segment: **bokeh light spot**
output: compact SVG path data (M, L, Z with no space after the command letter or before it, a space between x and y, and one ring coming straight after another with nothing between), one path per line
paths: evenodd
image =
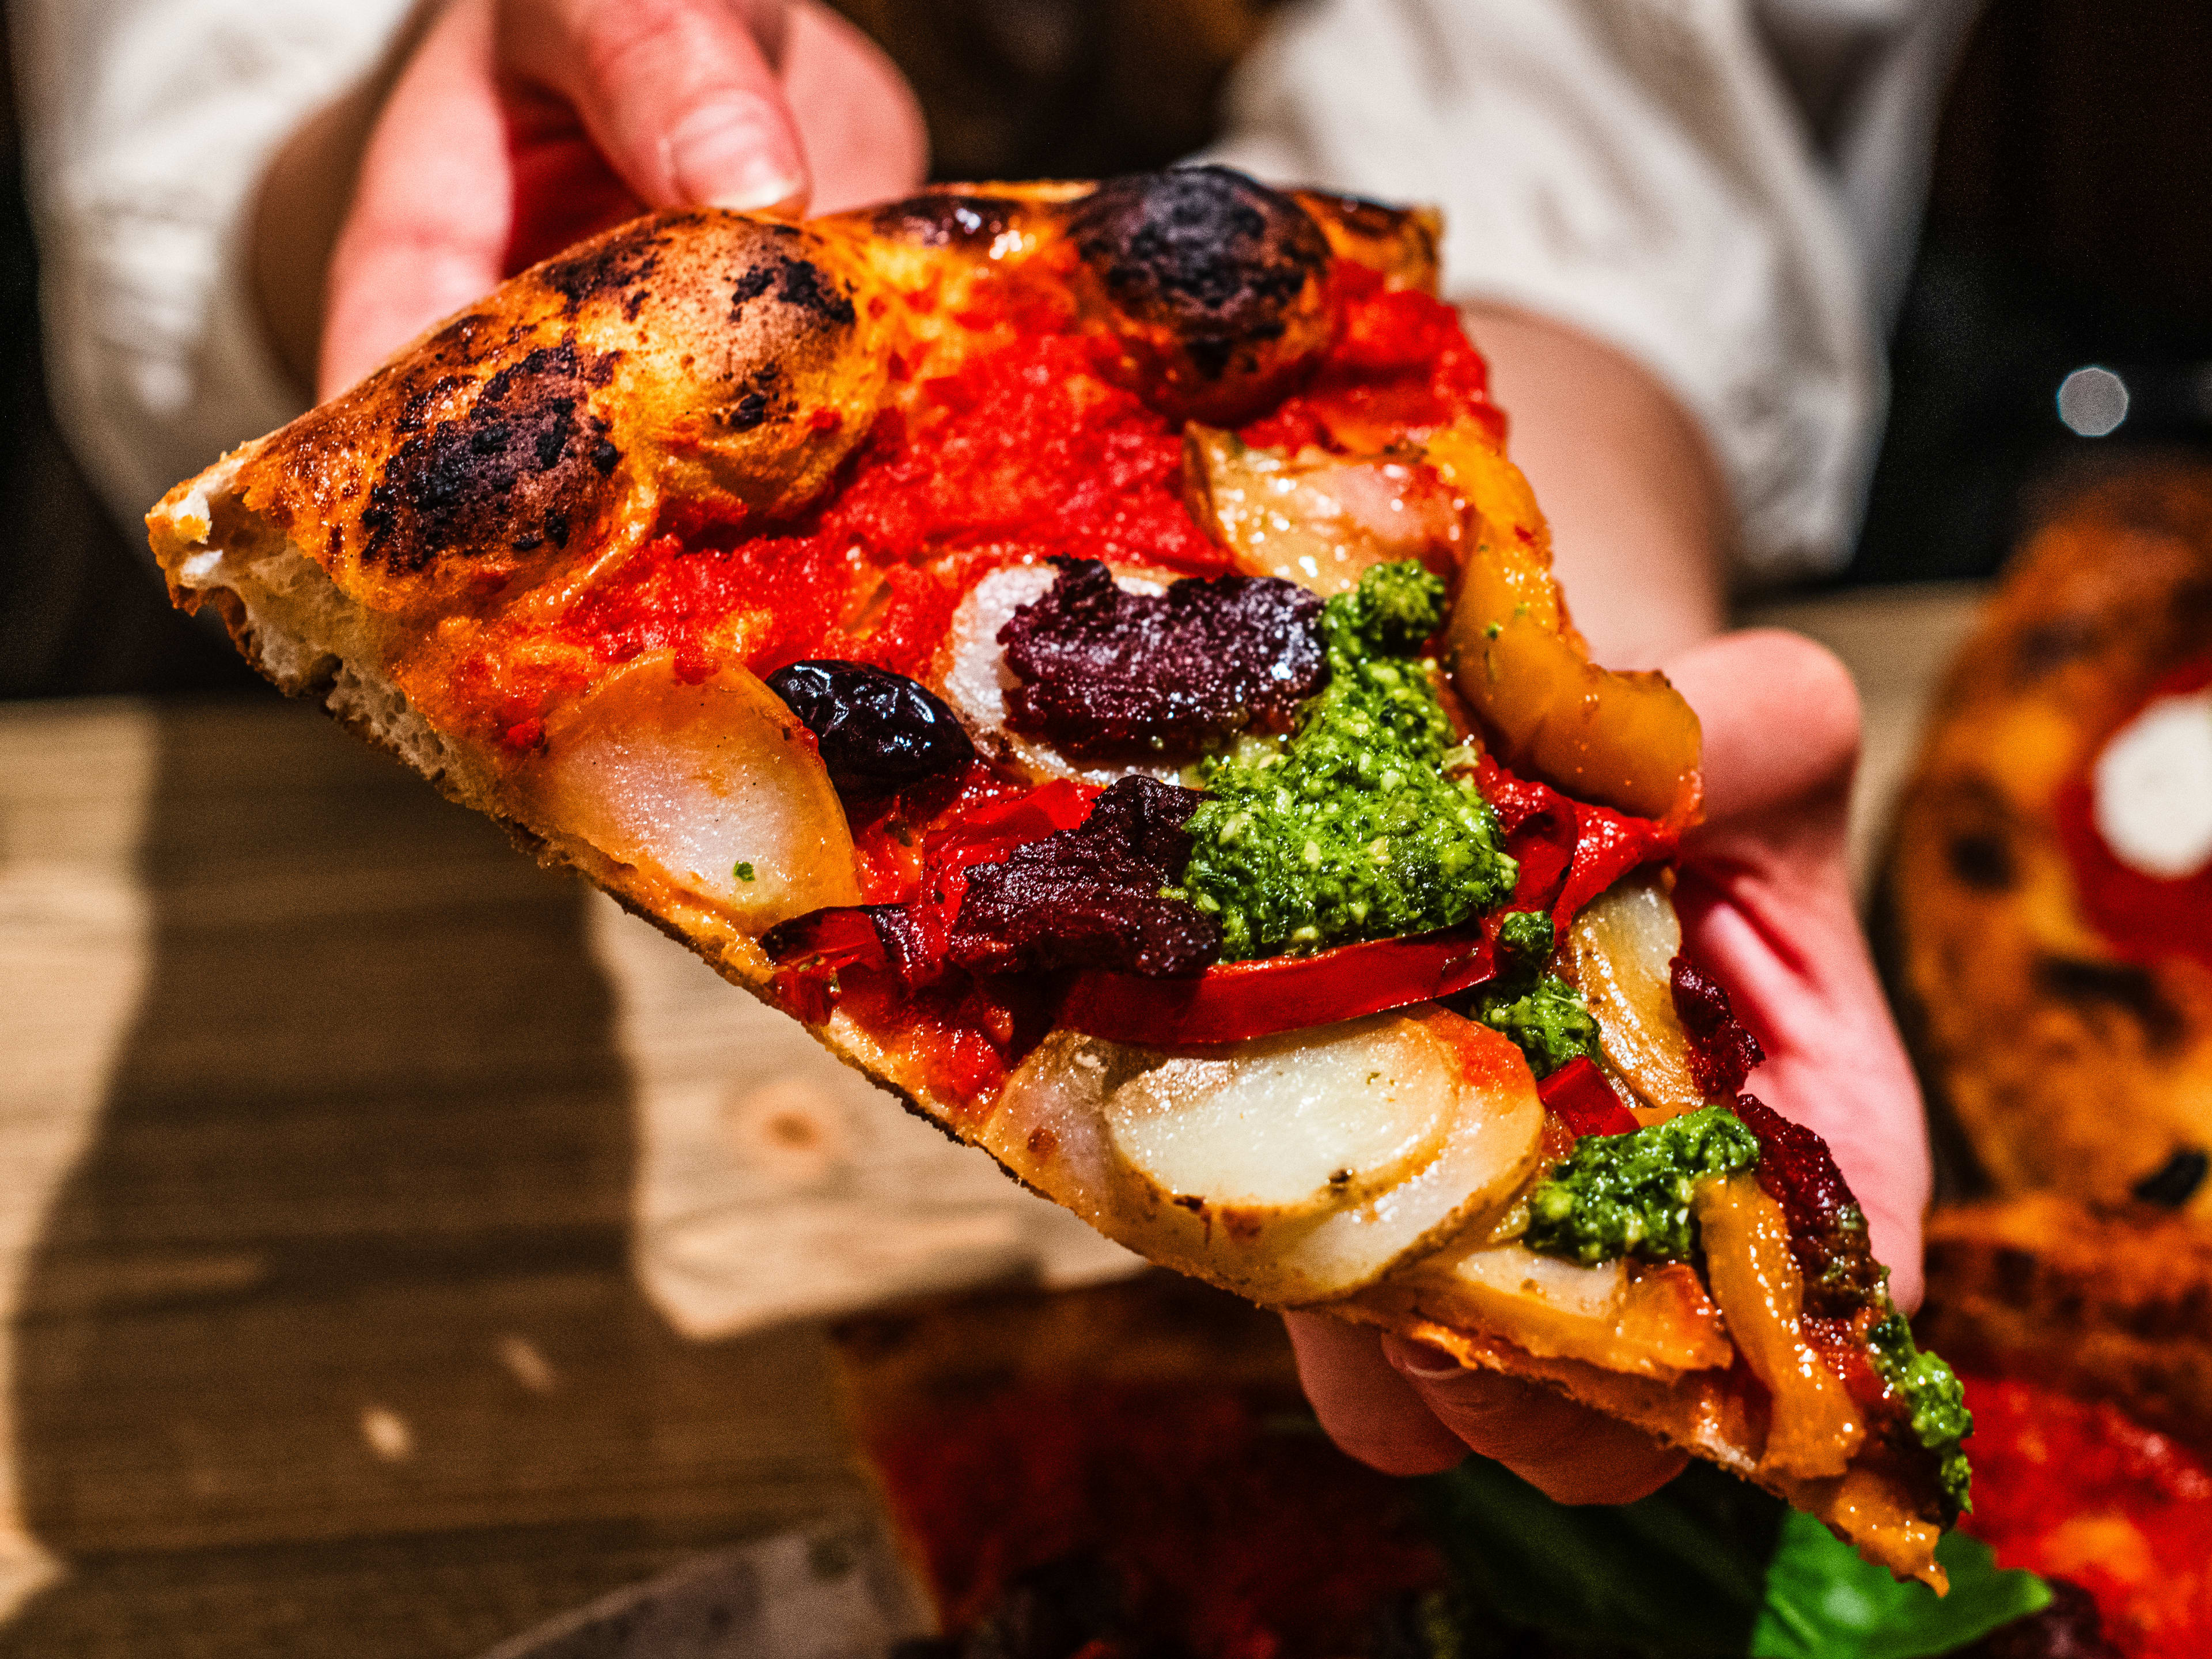
M2056 397L2060 420L2076 434L2100 438L2117 429L2126 418L2130 398L2124 380L2108 368L2094 365L2080 368L2065 376Z

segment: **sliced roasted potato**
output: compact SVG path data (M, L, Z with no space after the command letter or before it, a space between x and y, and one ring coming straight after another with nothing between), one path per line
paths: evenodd
M1524 479L1486 431L1462 421L1431 438L1425 457L1443 479L1463 494L1474 510L1474 531L1448 626L1455 684L1483 722L1505 763L1576 796L1639 816L1686 823L1694 818L1701 797L1701 732L1696 715L1662 675L1653 672L1615 673L1596 666L1567 622L1549 568L1549 538Z
M1054 1032L1010 1079L981 1141L1015 1173L1133 1249L1264 1303L1286 1306L1338 1298L1376 1279L1398 1261L1506 1203L1539 1163L1542 1110L1520 1050L1492 1031L1431 1006L1275 1038L1175 1055L1064 1031Z
M1172 1194L1200 1194L1230 1209L1267 1209L1283 1217L1316 1213L1372 1198L1431 1162L1441 1148L1458 1103L1457 1057L1435 1042L1417 1022L1397 1020L1363 1042L1330 1043L1311 1051L1297 1033L1241 1046L1235 1057L1176 1055L1115 1090L1104 1106L1109 1143L1126 1165Z
M1449 575L1455 566L1466 526L1458 501L1431 471L1410 457L1347 458L1312 451L1297 457L1248 446L1231 433L1193 423L1185 429L1183 489L1193 514L1245 573L1296 581L1326 595L1349 590L1372 565L1415 558Z
M1727 1366L1734 1355L1718 1311L1703 1292L1693 1271L1683 1266L1649 1267L1619 1260L1588 1267L1510 1243L1455 1247L1414 1263L1368 1294L1385 1300L1401 1292L1421 1317L1448 1325L1490 1331L1540 1357L1575 1358L1610 1370L1671 1381L1686 1371Z
M1575 976L1597 1024L1606 1069L1628 1085L1643 1121L1656 1121L1706 1103L1689 1066L1688 1039L1672 1002L1672 962L1680 951L1680 929L1664 875L1647 870L1622 879L1577 915L1568 936Z
M860 902L853 845L842 807L807 730L757 677L729 664L701 684L685 683L665 653L639 657L546 721L542 748L507 782L508 803L519 821L541 836L580 838L602 855L666 888L673 899L705 904L753 934L817 908Z
M1772 1417L1761 1463L1780 1474L1804 1480L1842 1476L1865 1437L1865 1425L1848 1389L1802 1334L1802 1284L1780 1206L1760 1188L1754 1176L1745 1175L1703 1183L1692 1202L1706 1254L1708 1279L1736 1344L1772 1398Z

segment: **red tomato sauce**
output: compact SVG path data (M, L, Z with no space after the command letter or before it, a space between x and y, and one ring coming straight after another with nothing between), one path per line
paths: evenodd
M2212 968L2212 866L2179 878L2166 879L2136 870L2118 860L2095 827L2093 772L2103 744L2091 750L2082 766L2059 789L2053 805L2059 837L2067 854L2082 907L2100 933L2119 951L2142 960L2185 954ZM2191 694L2212 684L2212 657L2207 657L2162 678L2121 723L2123 726L2156 698Z
M1504 415L1487 400L1487 365L1468 337L1455 308L1415 289L1387 289L1379 272L1340 263L1334 277L1340 310L1337 337L1327 360L1304 389L1239 433L1249 445L1295 451L1310 446L1341 451L1374 447L1378 429L1401 439L1417 439L1462 418L1474 419L1503 439Z
M1966 1528L1991 1545L2002 1566L2023 1568L2076 1582L2095 1596L2106 1632L2130 1659L2198 1659L2212 1651L2212 1474L2203 1461L2166 1437L2145 1429L2110 1404L2081 1402L2023 1382L1970 1377L1965 1385L1976 1429L1965 1445L1974 1463L1974 1509Z
M910 675L922 673L961 596L988 570L1006 562L1073 556L1158 565L1194 574L1218 574L1226 559L1192 519L1180 498L1181 433L1132 393L1100 378L1088 342L1066 335L1025 339L922 385L912 409L882 418L831 501L791 533L761 537L742 526L674 530L654 539L615 577L569 607L557 630L609 663L663 647L706 655L726 648L757 674L812 655L862 659Z
M667 648L702 674L725 653L761 674L807 656L840 656L921 675L966 591L992 568L1060 556L1091 557L1212 576L1228 568L1226 556L1191 517L1181 496L1182 428L1103 373L1104 348L1077 332L1023 336L919 386L908 408L882 416L823 507L768 536L749 525L668 523L638 554L569 605L552 631L604 665ZM1449 307L1417 292L1387 290L1376 273L1340 263L1334 274L1340 307L1337 342L1306 389L1246 432L1252 442L1344 447L1340 433L1369 442L1417 436L1463 416L1500 422L1486 400L1486 369Z

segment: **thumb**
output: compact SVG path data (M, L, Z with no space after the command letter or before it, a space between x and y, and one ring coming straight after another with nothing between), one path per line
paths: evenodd
M653 206L711 205L742 210L801 210L811 188L801 139L763 39L775 37L781 9L722 0L509 0L501 9L498 51L503 66L567 99L613 169L641 199Z

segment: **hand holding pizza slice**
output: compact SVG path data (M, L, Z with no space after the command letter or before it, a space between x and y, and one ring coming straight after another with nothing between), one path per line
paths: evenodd
M1896 1571L1941 1583L1932 1547L1965 1500L1964 1413L1948 1369L1915 1349L1869 1247L1867 1221L1821 1139L1742 1091L1761 1051L1708 967L1684 954L1673 863L1703 801L1698 721L1666 679L1594 666L1552 578L1547 537L1457 317L1436 301L1432 219L1196 169L1103 183L972 187L794 226L708 211L652 215L531 269L342 396L173 490L149 522L179 603L215 605L258 665L667 930L950 1133L1145 1255L1250 1297L1416 1339L1463 1366L1530 1382L1781 1492ZM1768 871L1739 860L1691 912L1759 924Z

